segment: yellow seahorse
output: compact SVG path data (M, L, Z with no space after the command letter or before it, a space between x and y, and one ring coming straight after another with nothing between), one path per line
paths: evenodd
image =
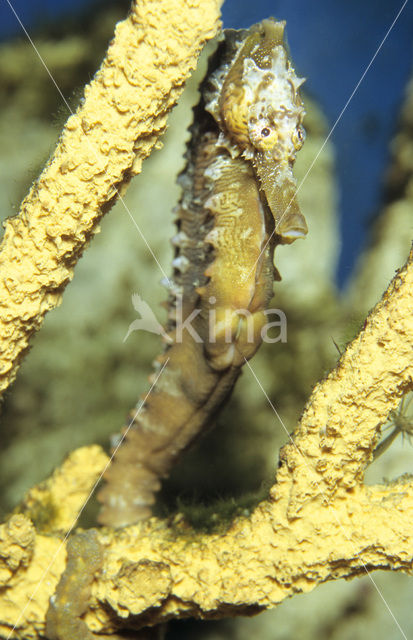
M98 521L111 526L125 526L150 515L155 493L177 458L213 419L230 394L243 364L255 353L261 343L274 280L280 277L273 265L273 254L276 244L289 243L307 233L307 227L295 197L296 184L292 171L296 153L304 142L303 120L304 111L298 90L303 81L294 74L283 40L285 23L270 19L241 31L227 30L210 63L206 78L201 86L201 99L195 110L186 156L187 165L179 179L183 192L177 210L177 234L173 240L175 250L173 282L170 286L168 334L164 352L156 361L159 376L141 411L125 434L125 438L105 476L106 483L97 496L103 505Z

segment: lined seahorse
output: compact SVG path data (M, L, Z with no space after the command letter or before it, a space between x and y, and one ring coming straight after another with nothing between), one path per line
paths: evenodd
M155 362L159 378L125 437L105 475L105 484L97 496L103 504L99 519L102 524L121 527L149 516L162 478L167 476L178 455L191 444L212 421L230 394L245 361L252 357L261 343L274 281L280 277L272 262L276 244L289 243L308 232L295 197L296 184L292 171L296 155L305 140L302 125L304 110L298 91L303 80L296 77L283 41L285 23L269 19L246 30L227 30L210 62L207 75L200 88L200 102L195 108L186 155L187 165L178 180L182 188L182 196L176 211L177 234L173 239L175 250L173 282L170 286L167 330L170 341Z

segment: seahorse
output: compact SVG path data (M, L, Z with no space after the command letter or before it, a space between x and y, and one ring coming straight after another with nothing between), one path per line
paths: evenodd
M103 504L99 519L102 524L118 527L128 525L149 516L162 479L167 475L177 458L211 423L229 396L245 362L254 355L261 343L274 281L280 277L272 261L276 245L291 242L307 233L307 225L295 198L296 182L291 169L304 140L304 109L298 90L303 81L295 75L283 39L285 24L269 18L245 31L225 30L222 40L210 61L207 75L200 88L200 101L195 108L186 155L187 165L178 179L183 195L176 210L177 233L172 242L175 247L173 282L169 287L167 337L162 355L155 360L156 383L130 427L105 476L106 483L97 496Z

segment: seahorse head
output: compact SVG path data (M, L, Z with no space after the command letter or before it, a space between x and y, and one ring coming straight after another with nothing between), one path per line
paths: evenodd
M305 80L297 77L289 59L283 38L285 23L269 19L243 32L229 32L228 39L236 42L233 58L218 69L213 80L214 89L207 98L206 108L211 112L221 129L220 144L228 149L233 156L241 155L252 163L275 220L276 230L282 242L290 242L307 234L307 226L295 198L295 181L292 170L296 155L303 145L305 133L302 123L305 113L298 89ZM284 189L284 196L279 192Z

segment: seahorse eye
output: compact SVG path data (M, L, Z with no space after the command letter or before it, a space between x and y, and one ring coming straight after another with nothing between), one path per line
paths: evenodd
M263 137L267 137L271 134L271 130L267 127L264 127L261 131L261 136Z
M304 142L305 138L305 133L304 129L300 126L292 133L292 141L294 146L296 150L299 150L302 146Z

